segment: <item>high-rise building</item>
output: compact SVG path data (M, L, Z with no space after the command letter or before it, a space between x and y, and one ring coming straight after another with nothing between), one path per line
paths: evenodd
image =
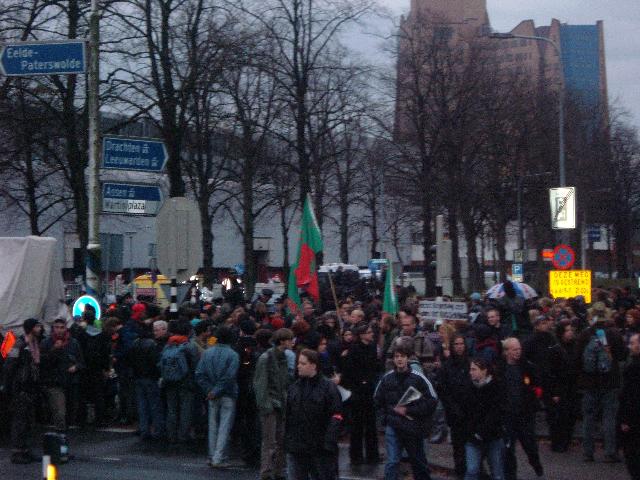
M600 112L600 119L606 119L608 101L604 43L603 22L599 21L592 25L576 25L562 24L554 18L549 25L536 27L533 20L524 20L509 32L515 35L545 37L557 44L562 58L548 42L521 38L493 40L495 49L496 60L502 67L520 74L530 75L535 81L545 81L550 88L557 88L563 80L567 94L588 108ZM401 20L401 32L418 32L423 23L428 25L427 29L446 29L453 44L459 39L469 40L487 36L491 29L485 0L411 0L411 9L409 14ZM408 47L406 40L400 35L397 79L398 97L403 98L403 86L410 74L402 60ZM401 105L396 107L396 133L406 132L407 128Z

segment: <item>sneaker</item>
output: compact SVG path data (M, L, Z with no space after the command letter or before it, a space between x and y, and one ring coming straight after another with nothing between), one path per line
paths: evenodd
M585 454L583 457L583 461L586 462L594 462L594 458L593 454Z
M612 454L614 455L605 455L604 459L603 460L604 463L617 463L621 462L621 461L620 457L616 454Z

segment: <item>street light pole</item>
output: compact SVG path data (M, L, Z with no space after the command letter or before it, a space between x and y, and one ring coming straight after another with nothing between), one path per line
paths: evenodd
M101 291L100 287L101 249L99 233L100 198L99 175L100 136L99 127L99 23L98 0L91 0L91 9L89 42L90 60L87 78L88 86L88 119L89 123L88 168L88 189L87 193L88 207L88 242L87 246L85 280L87 293L99 298Z
M565 160L565 140L564 123L565 81L561 51L559 45L554 41L549 38L540 36L535 36L521 35L509 33L494 33L489 35L489 38L502 40L513 39L526 39L546 42L552 45L558 56L560 64L560 86L558 98L559 102L559 111L558 115L559 129L559 152L558 156L559 164L559 177L560 187L566 187Z

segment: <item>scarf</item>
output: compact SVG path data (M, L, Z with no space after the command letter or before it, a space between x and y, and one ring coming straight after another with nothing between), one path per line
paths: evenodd
M40 354L39 343L37 339L34 335L29 335L25 337L25 339L31 354L33 362L36 364L40 364Z
M52 339L54 344L58 341L62 341L63 343L63 348L66 348L69 342L70 338L70 333L67 329L62 335L55 334L55 332L52 336Z
M490 375L489 375L482 380L478 381L473 380L473 383L475 387L479 388L483 387L487 385L492 381L493 377Z
M183 335L174 335L170 337L169 336L168 344L171 345L180 345L188 342L188 337Z

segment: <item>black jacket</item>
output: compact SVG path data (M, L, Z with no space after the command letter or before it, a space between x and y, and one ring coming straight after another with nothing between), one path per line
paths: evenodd
M70 384L79 382L79 373L84 367L84 363L83 356L79 342L70 336L67 345L61 349L54 349L54 337L49 337L42 342L40 346L41 363L40 368L41 381L43 385L51 387L68 387ZM76 366L76 374L69 373L68 369L73 366Z
M437 387L439 396L445 409L447 421L450 425L458 425L464 422L465 412L465 404L468 398L473 392L474 388L469 375L469 370L470 362L467 356L452 356L446 360L438 373Z
M359 393L372 395L379 375L380 369L377 354L376 345L372 343L367 345L361 342L357 342L352 345L343 360L342 379L341 385L359 395Z
M535 332L523 345L523 354L525 358L536 366L540 376L541 385L544 391L545 397L551 397L560 396L562 388L561 382L563 369L567 365L563 365L563 353L554 335L548 332Z
M438 402L437 396L431 384L424 376L409 369L405 372L399 372L394 369L383 376L375 390L374 397L375 404L382 416L383 423L393 428L398 434L420 438L426 437L429 431L429 424ZM423 394L421 398L407 405L407 416L398 415L394 410L400 400L409 387L413 387Z
M505 437L505 407L506 403L505 399L506 395L503 385L493 378L489 383L479 387L474 386L469 396L467 396L465 404L465 432L468 441L478 444L492 441Z
M285 450L293 454L309 453L331 455L338 453L338 439L340 426L342 418L341 411L342 405L340 395L335 384L318 373L317 375L311 378L300 378L288 388L286 406Z
M134 378L146 378L156 380L160 378L160 372L158 366L162 349L154 339L147 337L140 337L134 341L132 346L126 355L127 363L132 367Z
M624 370L623 379L623 385L620 396L620 401L618 413L618 419L619 423L629 425L630 431L623 436L623 440L627 442L631 441L636 442L640 441L640 357L634 357Z
M500 363L497 372L497 377L500 379L506 395L505 410L506 415L512 420L521 420L520 416L524 417L533 416L540 409L540 400L544 391L541 385L541 381L538 369L533 363L525 359L521 359L517 366L519 367L520 375L516 380L517 384L511 385L507 376L508 364L504 361ZM508 393L514 388L518 388L518 394L520 401L518 402L515 396Z

